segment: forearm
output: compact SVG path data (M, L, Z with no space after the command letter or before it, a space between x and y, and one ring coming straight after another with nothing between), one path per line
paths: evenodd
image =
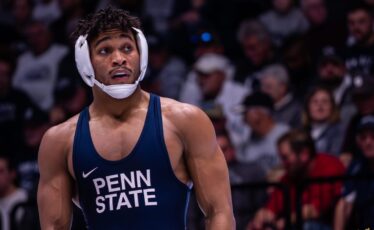
M235 229L235 220L233 215L231 211L226 211L228 212L218 212L214 214L210 215L207 216L205 220L205 228L208 230L226 230Z
M56 189L50 186L39 185L38 194L38 205L40 221L41 229L44 230L66 230L70 229L72 217L72 203L70 193L66 190L62 196L60 192L56 192Z
M49 211L48 211L41 209L40 210L40 225L42 230L69 230L71 226L71 222L72 218L70 215L62 214L61 216L60 211L49 209Z
M43 201L39 201L40 204L39 207L40 225L42 230L66 230L70 229L71 225L72 216L71 214L71 210L62 210L57 207L57 208L53 205L47 205L50 206L46 208L47 204L43 205Z

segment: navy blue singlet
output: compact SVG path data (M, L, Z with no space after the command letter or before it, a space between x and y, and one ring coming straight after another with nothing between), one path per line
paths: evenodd
M186 229L186 216L190 193L191 189L186 185L177 179L172 169L163 136L161 110L159 97L151 94L148 110L144 126L139 139L131 153L126 157L117 161L109 161L101 157L96 151L91 138L89 127L89 112L87 107L80 114L76 130L73 149L73 165L78 187L80 205L82 209L89 229L126 230L173 229L177 230Z

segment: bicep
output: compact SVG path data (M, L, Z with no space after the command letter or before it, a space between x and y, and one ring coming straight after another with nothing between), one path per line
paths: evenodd
M204 115L194 117L192 125L188 126L184 135L186 148L186 156L187 166L193 181L196 194L199 204L207 216L208 215L213 212L231 209L231 195L229 182L227 165L222 152L217 143L214 129L209 119Z
M38 159L40 175L38 190L38 206L42 229L67 229L70 227L71 211L72 206L71 202L72 192L72 180L68 172L67 168L65 148L62 143L55 138L55 136L49 130L43 138L39 151L39 155Z

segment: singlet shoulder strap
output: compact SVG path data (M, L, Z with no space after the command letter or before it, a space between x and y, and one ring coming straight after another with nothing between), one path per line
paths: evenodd
M85 107L81 112L79 115L78 120L76 127L74 139L73 144L73 169L76 176L80 171L80 167L79 163L80 153L84 152L85 147L83 143L85 143L84 139L86 130L85 128L88 124L88 107Z

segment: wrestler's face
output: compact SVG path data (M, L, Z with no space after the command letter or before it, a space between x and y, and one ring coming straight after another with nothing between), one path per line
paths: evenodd
M351 34L358 42L364 42L369 38L372 33L373 24L372 20L374 20L372 18L366 11L362 10L356 10L358 11L351 12L348 16L348 27Z
M365 157L372 159L374 159L374 130L370 129L366 130L365 130L359 133L356 138L358 145L362 151Z
M138 51L135 37L131 31L126 32L116 29L103 32L91 41L90 46L91 61L95 73L95 77L98 81L107 85L120 84L131 84L135 82L139 76L140 70L140 56Z

